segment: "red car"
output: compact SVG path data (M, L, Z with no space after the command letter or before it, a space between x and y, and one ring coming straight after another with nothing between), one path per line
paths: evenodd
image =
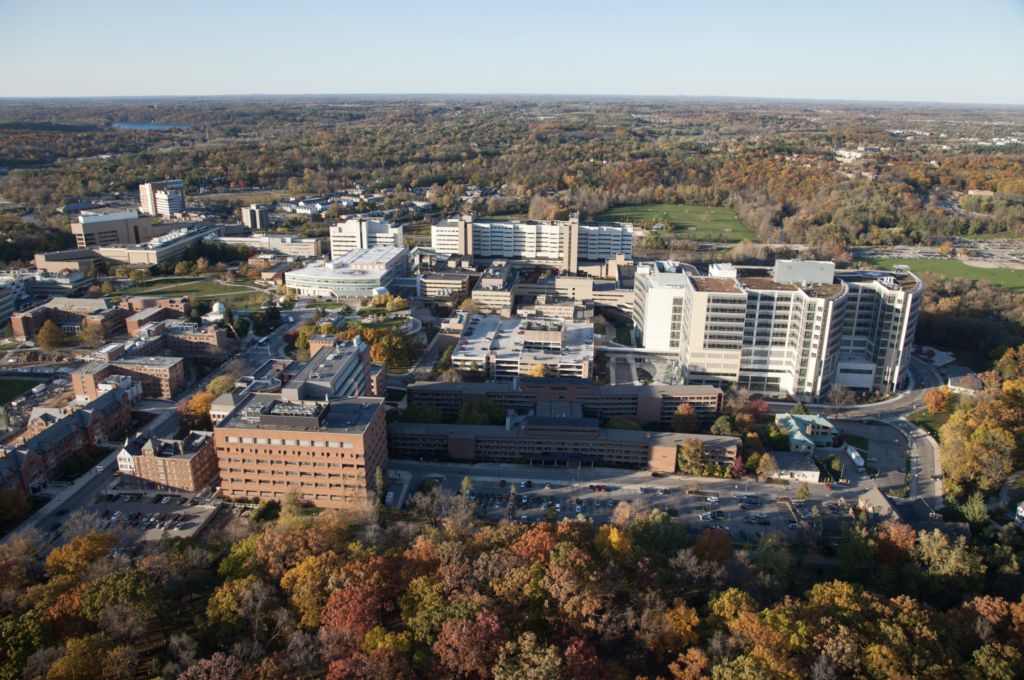
M499 485L501 487L505 487L506 485L506 484L505 480L500 480Z
M826 484L826 488L829 490L833 490L833 486L830 484Z

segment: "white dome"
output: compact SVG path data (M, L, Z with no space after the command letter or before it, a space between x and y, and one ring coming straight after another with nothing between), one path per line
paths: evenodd
M225 313L226 309L224 304L220 302L215 302L211 310L216 313Z

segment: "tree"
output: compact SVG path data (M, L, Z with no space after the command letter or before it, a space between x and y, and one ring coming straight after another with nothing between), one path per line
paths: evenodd
M805 405L801 402L797 402L790 410L789 413L797 415L808 415L809 413Z
M697 472L704 467L707 461L707 455L703 440L696 438L685 439L677 448L677 466L680 471L689 472Z
M83 323L83 328L79 336L82 341L88 346L92 348L97 348L104 342L104 333L100 324L88 323Z
M710 430L712 434L729 436L733 434L733 425L732 418L727 415L722 415L717 418L711 427Z
M564 680L560 668L562 659L556 646L543 646L532 631L521 635L518 640L505 643L500 649L492 671L494 680Z
M309 630L315 630L319 627L322 613L333 590L332 582L337 578L344 563L344 558L329 550L319 555L312 555L285 573L281 580L281 587L290 597L290 602L300 615L300 625Z
M133 646L123 645L113 649L108 655L103 665L102 676L105 680L135 680L139 663L139 656L137 651Z
M218 395L229 393L233 391L235 387L235 379L225 375L214 379L207 386L206 391L211 394Z
M696 411L694 407L687 403L682 403L677 408L672 418L671 425L674 431L681 433L692 433L697 431L700 427L700 422Z
M90 680L99 677L103 669L106 653L96 635L86 638L67 640L64 656L54 662L46 676L47 680Z
M476 677L484 679L491 677L491 669L500 650L507 640L499 618L492 612L485 610L476 613L475 619L450 619L444 622L440 633L432 648L440 664L452 672L464 677Z
M451 369L443 371L439 374L438 379L441 382L449 382L453 383L462 382L462 378L458 371Z
M77 537L68 543L53 550L47 558L46 567L51 575L66 574L79 574L95 561L105 556L118 545L118 537L112 534L95 532L82 536Z
M480 307L475 301L470 298L466 300L460 305L459 309L465 311L474 316L478 315L480 312Z
M779 469L775 459L770 453L766 453L761 456L758 468L758 472L764 479L768 479L777 474Z
M392 312L409 309L409 302L402 297L396 296L386 303L386 309L388 312Z
M610 429L631 430L638 431L642 429L639 423L629 417L621 416L620 416L609 419L605 424L605 428Z
M184 428L192 430L209 430L213 427L210 415L210 410L216 395L206 392L198 392L187 402L178 407L178 414Z
M389 486L384 476L383 467L379 465L375 468L374 475L375 485L374 487L379 505L383 505L385 501Z
M506 411L495 403L490 397L485 396L465 405L461 408L456 424L471 425L503 425L507 416Z
M443 414L437 406L430 404L412 403L402 413L401 422L412 423L421 423L436 424L443 422Z
M116 268L115 273L117 278L128 278L130 271L127 265L120 265Z
M152 275L148 269L136 269L131 271L128 277L131 282L136 284L140 284L152 278Z
M101 286L101 290L104 295L112 295L115 291L113 284L109 281L105 281Z
M179 675L177 680L235 680L244 677L246 667L237 657L217 652L209 659L203 659L196 662Z
M0 522L11 523L21 519L29 514L32 509L32 504L27 495L23 491L6 487L0 490Z
M65 335L62 329L51 320L47 320L37 334L35 340L41 349L49 351L63 346L65 339Z
M811 492L809 486L809 484L805 481L800 484L795 494L796 498L799 500L804 501L808 500L811 496Z
M462 479L460 490L463 496L467 495L474 489L474 485L472 479L467 475Z
M855 403L856 399L856 395L846 385L834 384L829 391L827 403L835 409L834 417L839 419L842 409Z
M930 413L937 413L944 412L949 406L952 397L952 393L949 387L944 386L940 388L931 390L925 395L924 402Z
M322 655L325 661L332 661L348 656L357 650L368 632L380 624L380 610L382 593L379 588L355 587L338 589L331 595L320 617L320 640L323 647Z
M963 506L962 511L968 522L972 524L979 525L987 521L988 517L988 510L985 504L983 495L979 490L971 495Z
M533 365L526 374L531 377L541 378L548 377L549 373L549 370L546 364L539 364L541 363Z
M705 529L694 545L694 553L699 560L703 562L712 561L724 567L732 559L733 551L732 538L728 532L717 529Z
M110 574L101 578L90 585L81 598L83 615L94 621L99 620L105 608L114 605L134 605L146 610L154 608L161 596L153 575L148 569L129 568L127 570Z

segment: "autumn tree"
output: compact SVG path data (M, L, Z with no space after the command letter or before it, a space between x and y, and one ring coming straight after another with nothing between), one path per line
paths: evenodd
M538 640L536 634L528 632L522 634L517 640L505 643L500 649L492 671L494 680L529 680L533 679L554 680L564 680L560 668L562 660L558 648L554 646L546 646Z
M43 325L36 335L35 340L39 347L44 350L49 351L63 346L65 341L65 332L51 320L47 320Z
M83 323L83 328L79 335L80 340L91 348L98 348L103 342L105 338L101 325L97 323Z
M28 515L32 509L32 504L27 495L23 491L6 487L0 490L0 522L9 523L20 519Z
M526 375L532 377L541 378L548 377L549 373L549 370L546 364L538 363L533 366L527 371Z
M778 465L774 457L770 453L766 453L761 456L758 468L758 474L765 479L769 479L778 473L779 470Z
M850 388L844 385L834 384L829 391L827 401L827 403L835 409L834 414L834 418L839 418L842 409L852 405L856 402L856 395Z
M671 420L671 426L675 432L688 433L696 432L700 427L700 422L696 411L694 407L687 403L682 403L677 408Z
M320 626L319 635L325 661L330 661L343 658L356 651L368 632L380 624L380 614L382 592L377 588L349 587L334 591L320 615Z
M53 550L47 558L46 563L47 570L51 575L68 574L81 574L90 564L105 556L118 545L117 536L107 533L100 533L94 532L84 536L76 537L68 543Z
M484 679L491 677L491 669L501 648L508 641L497 615L485 609L475 614L475 619L450 619L445 621L433 647L433 653L437 656L439 663L453 673L463 677L476 677Z
M944 386L940 388L931 390L925 395L924 402L930 413L939 413L945 411L949 406L952 397L952 393L949 387Z
M795 496L798 500L805 501L811 498L811 491L808 482L801 482L797 489L795 493Z
M705 529L694 545L694 552L697 558L702 561L712 561L722 566L726 565L732 558L733 552L732 538L727 531L716 529Z
M233 391L235 387L235 380L229 376L225 375L214 379L207 386L206 391L211 394L216 395L226 394Z
M99 677L102 672L107 653L102 646L98 637L94 636L85 638L67 640L64 654L61 658L54 662L46 676L47 680L87 680Z
M211 406L217 395L207 392L198 392L187 402L178 407L178 414L184 428L191 430L209 430L213 427L210 415Z

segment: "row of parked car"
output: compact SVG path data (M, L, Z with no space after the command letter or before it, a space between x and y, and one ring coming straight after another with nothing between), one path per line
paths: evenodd
M164 513L143 514L142 512L135 512L125 515L120 511L115 512L109 520L105 520L108 510L103 513L104 518L96 523L96 529L110 528L123 521L129 527L140 527L144 529L181 530L184 522L188 519L188 513L174 514L169 517Z

